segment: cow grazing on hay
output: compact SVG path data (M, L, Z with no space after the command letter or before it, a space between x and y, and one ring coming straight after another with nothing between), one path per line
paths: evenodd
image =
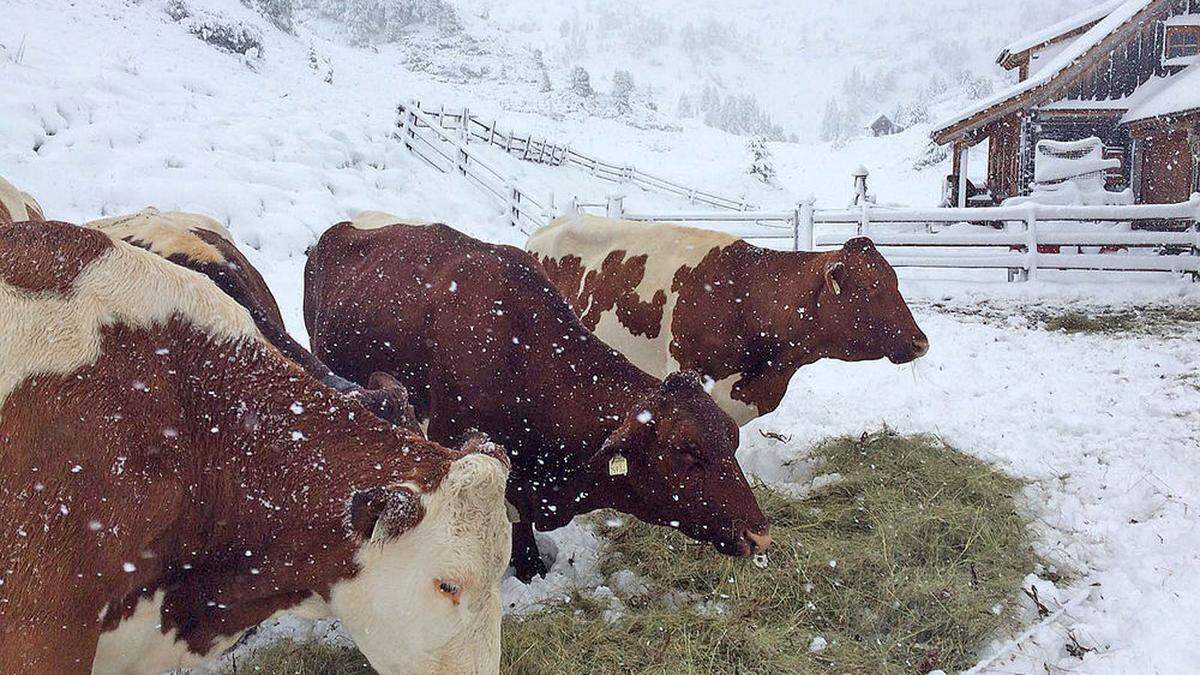
M740 425L776 409L797 369L824 357L852 361L885 358L901 364L925 355L929 344L899 292L895 272L867 238L851 239L841 250L817 253L777 251L755 247L729 234L674 225L620 221L583 214L563 217L532 234L526 247L542 264L552 282L568 298L586 326L644 370L660 378L678 369L689 369L711 379L711 394Z
M276 301L261 275L237 248L229 231L216 220L203 215L177 212L161 212L153 208L147 208L135 214L92 221L85 226L102 230L111 236L148 250L179 265L208 276L222 290L249 311L259 329L269 342L319 380L341 392L360 399L367 408L382 418L400 426L417 429L406 390L391 377L383 373L375 373L365 383L365 389L340 377L293 339L287 331Z
M42 209L36 200L30 195L18 189L2 177L0 177L0 226L12 224L16 222L29 221L43 221L44 217Z
M615 508L652 523L675 526L694 539L713 543L723 554L748 555L768 546L767 523L735 458L739 429L705 392L694 373L678 373L663 381L646 374L587 331L529 254L512 247L485 244L443 225L395 225L365 229L343 222L329 229L310 252L305 272L305 316L315 354L354 380L379 369L393 374L408 387L418 416L429 420L429 437L447 441L477 427L508 447L514 468L507 496L522 518L514 527L514 563L518 577L526 580L545 571L533 538L533 527L544 530L562 527L576 515L600 508Z
M0 502L6 533L0 543L0 660L5 672L37 674L158 673L220 653L247 629L285 609L338 617L374 667L381 673L496 672L499 664L500 582L512 548L504 502L507 462L502 450L478 437L456 452L377 419L356 402L335 395L264 340L246 310L217 289L209 279L95 230L52 222L0 225Z

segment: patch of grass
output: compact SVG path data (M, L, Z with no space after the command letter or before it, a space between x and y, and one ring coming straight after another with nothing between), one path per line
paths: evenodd
M1077 311L1069 311L1051 316L1045 319L1046 330L1070 333L1109 333L1128 332L1136 326L1135 318L1131 312L1124 312L1095 315Z
M255 652L243 662L236 663L226 671L230 675L374 675L376 671L370 667L365 657L355 649L313 642L300 643L289 640L283 640Z
M580 599L522 619L510 619L506 626L503 671L526 674L565 672L708 673L914 673L940 668L950 671L972 666L977 649L1012 622L1017 589L1035 564L1025 517L1013 505L1021 484L980 461L960 454L930 436L901 436L885 432L858 438L837 438L815 448L827 470L843 479L799 501L766 488L758 488L759 501L772 523L773 546L766 567L727 558L668 529L633 522L609 531L610 547L603 564L607 572L630 568L644 580L652 592L628 600L625 617L606 625L597 602ZM823 651L809 651L815 637L827 642Z
M887 432L833 439L813 449L827 472L842 478L800 500L761 486L756 489L775 541L764 566L725 557L670 530L603 513L592 516L608 543L601 567L605 573L633 570L648 590L622 598L623 609L614 620L609 602L584 594L535 614L504 619L502 672L524 675L563 673L922 673L938 667L951 672L972 666L979 647L1013 625L1018 589L1035 564L1027 523L1013 502L1022 485L980 461L961 454L931 436L902 436ZM251 673L315 673L271 666ZM826 645L817 652L809 649L817 637Z

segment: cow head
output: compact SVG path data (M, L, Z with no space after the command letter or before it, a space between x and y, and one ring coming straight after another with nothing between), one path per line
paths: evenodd
M650 523L673 526L691 538L711 543L723 554L746 556L766 548L770 543L767 520L762 513L735 456L739 441L738 427L705 391L699 377L691 370L670 374L658 389L643 398L626 415L619 427L611 433L591 462L591 468L613 484L617 508Z
M850 361L868 360L886 357L894 363L908 363L926 354L929 347L928 339L917 325L899 290L895 272L869 239L860 237L849 240L840 251L824 254L822 277L817 297L816 318L832 357Z
M360 545L356 557L360 570L356 576L332 587L330 606L374 668L382 674L410 673L495 672L499 669L501 608L500 583L511 554L511 528L503 501L509 465L501 448L477 438L468 441L464 455L451 464L446 477L434 491L419 495L406 485L355 492L347 507L346 523Z

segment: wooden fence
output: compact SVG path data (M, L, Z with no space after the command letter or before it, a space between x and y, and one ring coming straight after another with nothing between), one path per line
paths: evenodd
M790 240L793 250L817 250L841 245L850 237L868 235L893 266L917 267L1008 270L1010 279L1034 279L1039 269L1178 272L1200 275L1200 193L1188 201L1174 204L1119 206L1060 206L1029 203L1014 207L898 209L868 205L845 210L820 210L807 201L787 211L733 213L626 213L620 198L610 198L604 209L606 215L633 221L722 224L724 230L747 239ZM1178 227L1173 232L1100 227L1103 223L1118 224L1154 223L1160 225L1166 222ZM1064 252L1062 248L1105 247L1120 249L1111 253ZM935 232L936 226L960 226ZM987 223L994 227L973 226L969 223ZM591 205L576 205L580 211Z
M749 204L726 202L727 212L627 213L621 197L610 197L605 203L583 203L571 200L563 212L600 211L609 217L636 221L721 224L723 229L746 239L790 240L792 250L815 250L839 246L852 236L869 235L893 266L1007 270L1011 279L1032 279L1040 269L1178 272L1200 276L1200 197L1199 193L1186 202L1158 205L1106 206L1061 206L1027 203L1019 206L978 208L895 209L867 204L849 209L817 209L812 201L799 203L787 211L748 211ZM466 110L454 113L439 111L432 116L415 104L399 105L396 137L410 150L441 171L460 174L503 205L510 224L527 234L547 224L557 211L552 198L543 202L517 186L511 178L474 154L468 146L472 137L535 161L562 164L580 161L570 148L500 133L494 124L482 124ZM1166 223L1176 225L1173 231L1104 228L1102 224ZM690 190L688 196L665 188L661 190L713 206L713 195ZM1105 247L1124 249L1111 254L1064 251L1060 248ZM646 174L626 168L621 175L635 177L629 182L646 183ZM612 180L611 164L595 175ZM447 120L467 121L465 127L447 128ZM995 227L970 226L982 222Z
M674 195L686 199L691 203L702 204L731 211L748 211L756 207L743 199L724 196L676 183L664 177L645 172L633 166L613 164L577 151L567 145L555 144L544 138L539 139L530 134L523 136L500 130L495 120L486 122L466 109L446 110L444 106L436 109L422 109L419 102L400 106L401 116L408 107L422 114L417 119L417 125L436 124L439 128L457 131L461 142L465 145L475 142L483 142L502 149L507 153L523 160L555 166L570 166L589 172L593 177L612 182L634 185L645 190Z
M432 120L416 106L401 104L398 108L396 136L406 148L442 172L452 172L462 176L502 204L506 210L506 217L511 225L526 234L548 223L554 210L553 198L543 203L516 185L511 178L474 154L460 138Z

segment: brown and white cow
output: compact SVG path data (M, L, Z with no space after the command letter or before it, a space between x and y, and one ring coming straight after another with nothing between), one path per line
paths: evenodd
M0 226L23 221L43 221L44 217L42 209L36 200L30 195L21 191L2 177L0 177Z
M91 221L85 226L102 230L111 236L148 250L179 265L208 276L223 291L248 310L266 339L317 379L345 394L359 398L369 410L395 424L417 429L404 387L386 374L376 373L366 383L365 389L340 377L293 339L287 331L276 301L261 275L235 245L231 234L221 223L204 215L179 212L163 212L151 207L134 214Z
M927 353L928 343L899 292L895 272L867 238L852 239L839 250L819 253L785 252L759 248L729 234L668 224L634 223L581 214L562 217L531 235L526 247L542 264L551 280L570 300L586 326L644 370L659 377L682 368L696 371L709 380L712 396L740 425L776 409L795 371L824 357L850 361L886 358L897 364L911 361Z
M0 521L0 670L31 675L160 673L222 652L245 630L284 610L338 617L374 667L381 673L497 672L499 663L500 581L511 552L511 533L503 501L508 465L502 450L477 438L456 452L386 423L312 378L263 339L248 312L201 275L92 229L53 222L0 226Z
M526 580L544 571L531 528L546 530L565 526L575 515L601 508L615 508L652 523L675 526L691 538L712 543L724 554L748 555L768 546L767 523L735 458L739 437L736 425L705 392L696 374L680 373L661 381L642 371L587 331L532 257L517 248L485 244L443 225L395 225L365 229L344 222L329 229L310 252L305 272L305 318L316 355L350 378L360 380L378 369L393 374L407 386L419 417L429 419L428 436L445 443L472 429L482 430L507 447L514 466L507 496L522 518L514 527L514 563L517 576Z

